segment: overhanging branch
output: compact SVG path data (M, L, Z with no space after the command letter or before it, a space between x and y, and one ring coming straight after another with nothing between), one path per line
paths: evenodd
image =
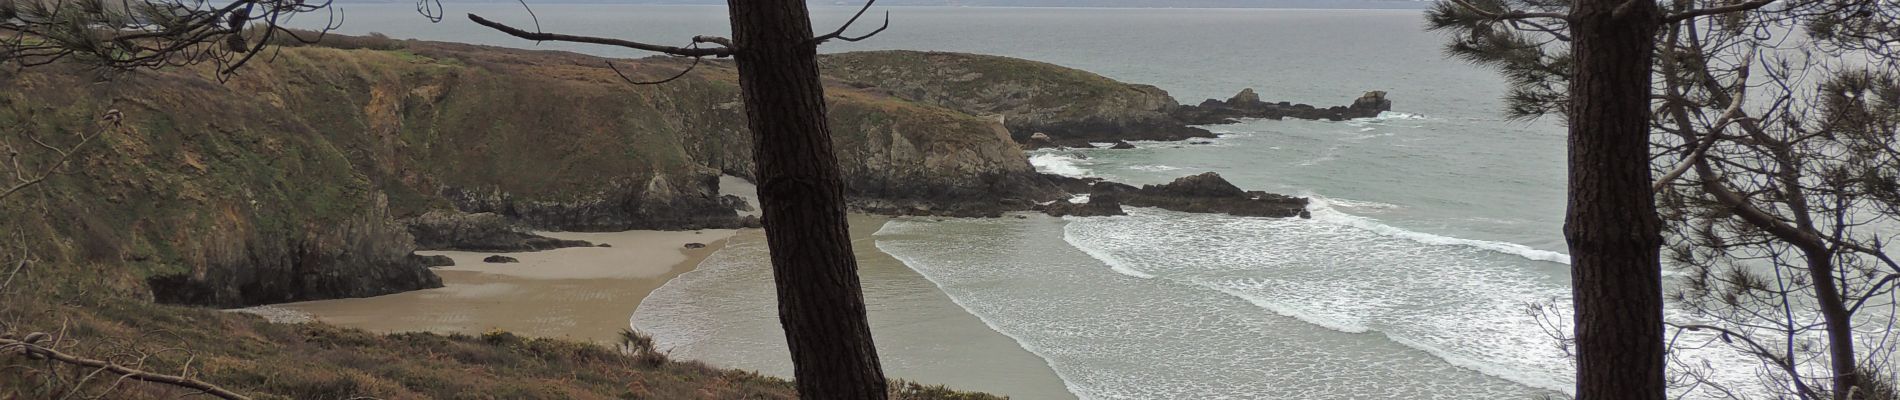
M890 25L889 12L885 13L884 21L881 27L869 33L858 36L845 36L844 33L854 24L875 4L876 0L869 0L866 4L859 9L855 15L837 29L830 33L812 38L809 42L813 46L832 40L841 40L849 42L855 42L867 39L876 35L888 29Z
M720 44L728 47L708 48L664 46L618 39L527 31L489 20L471 13L467 17L477 24L497 30L519 38L537 41L554 41L595 44L621 47L688 57L728 57L734 54L734 49L727 44L731 41L718 42L714 40L719 38L703 36L694 38L695 42Z
M1665 23L1673 23L1697 17L1752 10L1764 7L1775 2L1777 0L1754 0L1725 6L1690 10L1675 14L1665 17Z
M1449 0L1467 10L1489 19L1502 21L1536 19L1543 18L1549 19L1568 20L1568 16L1562 13L1550 12L1538 12L1506 11L1496 12L1482 9L1464 0Z

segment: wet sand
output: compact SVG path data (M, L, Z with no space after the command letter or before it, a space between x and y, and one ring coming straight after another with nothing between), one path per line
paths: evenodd
M851 215L851 233L873 334L885 376L1009 396L1019 399L1075 399L1045 360L1026 350L1013 339L996 331L953 301L933 283L876 246L874 235L889 219L881 216ZM733 237L726 248L652 296L648 304L637 311L633 321L638 328L654 335L660 345L678 357L704 361L716 366L759 371L765 374L789 378L792 374L789 352L777 317L774 288L763 232L749 229Z
M498 329L523 335L611 343L628 324L629 318L647 295L675 277L694 268L701 260L723 247L733 230L674 231L637 231L610 233L543 232L546 236L608 244L613 247L566 248L549 251L505 254L522 262L500 264L486 263L481 260L494 253L448 251L419 253L447 255L455 260L457 265L436 269L446 287L368 298L327 300L276 305L249 310L283 322L313 319L337 325L379 332L418 331L475 334ZM698 249L683 248L688 242L708 245Z

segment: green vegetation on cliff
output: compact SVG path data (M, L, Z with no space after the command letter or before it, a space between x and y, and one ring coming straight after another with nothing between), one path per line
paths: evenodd
M742 222L716 187L718 174L751 176L750 151L731 66L715 61L666 86L629 86L597 57L442 43L339 37L331 45L290 47L221 84L202 67L128 72L103 82L91 71L57 67L0 72L0 139L70 144L73 133L99 129L99 116L116 109L124 121L79 154L68 171L0 203L0 231L13 235L0 244L0 262L23 266L3 294L0 333L59 332L59 346L85 355L148 354L138 365L159 372L190 371L195 377L266 398L316 398L369 395L385 398L784 398L791 392L785 381L682 363L652 363L592 345L494 335L479 338L420 334L381 336L319 324L273 325L255 317L164 303L226 307L325 298L368 296L436 286L441 283L412 253L416 245L402 221L435 209L494 212L542 229L599 230L732 226ZM1061 195L1060 190L1030 167L1001 123L941 104L917 101L839 81L828 88L832 123L850 194L864 207L894 212L912 209L983 214ZM0 374L0 396L38 397L58 388L44 373ZM677 59L622 61L621 69L656 76L686 66ZM983 398L939 388L898 385L909 398ZM116 390L120 398L174 397L181 393L141 386ZM15 358L3 358L11 370L74 373ZM28 153L28 162L44 162L45 154Z
M1019 142L1038 132L1066 139L1151 139L1174 140L1211 134L1203 130L1187 127L1169 114L1181 106L1166 92L1154 86L1124 83L1093 73L1046 63L1005 57L941 52L895 51L875 51L827 55L820 59L827 75L859 87L914 101L938 105L973 115L1000 116Z

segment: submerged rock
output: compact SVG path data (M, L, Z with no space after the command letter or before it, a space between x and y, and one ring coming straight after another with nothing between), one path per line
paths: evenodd
M483 259L483 261L487 263L517 263L520 261L517 259L512 257L500 255L492 255Z
M684 245L684 248L691 249L701 249L707 247L707 245L702 243L688 243Z
M1136 149L1137 147L1133 144L1126 141L1118 141L1109 148L1111 149L1123 150L1130 149Z

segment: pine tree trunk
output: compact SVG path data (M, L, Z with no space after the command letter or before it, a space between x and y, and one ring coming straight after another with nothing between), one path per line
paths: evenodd
M1845 305L1834 277L1833 253L1824 249L1811 249L1804 254L1817 298L1818 310L1823 318L1825 330L1828 336L1831 368L1834 374L1831 380L1833 393L1832 398L1836 400L1849 400L1851 388L1857 386L1859 377L1857 357L1853 340L1852 318ZM1864 397L1863 393L1854 397Z
M1572 81L1569 140L1569 200L1564 230L1573 257L1572 270L1577 352L1577 400L1661 400L1665 398L1660 249L1662 242L1651 186L1649 151L1651 72L1656 35L1660 25L1660 11L1651 0L1577 0L1570 16L1577 71Z
M734 43L741 49L735 57L752 136L760 200L777 287L780 317L792 355L796 384L802 399L886 399L886 385L871 337L855 259L848 233L842 181L826 117L827 113L817 63L808 10L803 0L729 0Z

